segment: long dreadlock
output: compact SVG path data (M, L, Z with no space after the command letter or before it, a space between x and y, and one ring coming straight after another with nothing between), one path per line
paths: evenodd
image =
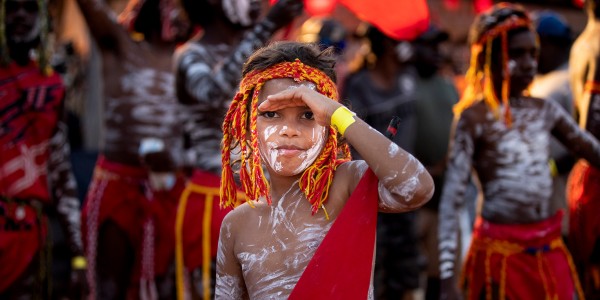
M460 100L454 107L454 112L456 119L466 109L477 102L483 100L496 117L500 117L500 100L504 107L504 120L508 127L512 125L512 118L509 103L510 79L508 61L508 39L511 32L521 29L528 29L534 32L530 18L523 8L519 5L504 3L499 3L487 11L479 15L472 26L470 34L471 52L470 65L466 75L466 81L467 85L464 93ZM493 55L497 50L501 51L502 84L500 92L501 100L498 99L492 76Z
M36 0L38 8L38 20L40 24L39 43L37 51L37 62L41 72L47 76L51 75L53 71L50 65L49 26L49 20L47 2L46 0ZM0 0L0 64L4 67L11 63L11 59L8 47L8 42L6 34L6 4L8 0Z
M293 78L296 82L309 81L315 84L318 92L338 102L338 92L332 77L327 75L323 70L308 65L310 59L306 61L298 59L284 59L264 69L258 68L246 73L240 84L240 90L234 97L223 123L222 161L221 206L234 206L236 198L236 188L234 182L234 175L233 164L237 165L242 187L247 196L247 200L257 200L263 195L270 205L271 201L269 193L269 184L264 174L260 155L258 151L258 140L256 131L258 98L261 89L268 80L280 78ZM338 145L337 131L330 125L326 143L320 155L302 174L299 183L301 190L312 205L312 214L316 213L326 200L328 196L328 191L333 179L334 172L338 165L351 159L348 144ZM307 44L295 43L278 43L261 50L282 57L288 55L299 49L312 54L315 61L324 53ZM258 53L251 57L246 65L255 65L254 59L262 55ZM237 154L238 150L240 158L232 163L232 153Z

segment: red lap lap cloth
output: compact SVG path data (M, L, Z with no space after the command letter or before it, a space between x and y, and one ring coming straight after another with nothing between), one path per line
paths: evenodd
M95 295L95 268L98 232L103 223L110 221L117 225L127 236L135 254L135 259L128 290L128 299L150 298L155 291L153 284L154 277L166 274L170 265L173 261L175 248L174 226L178 200L184 187L184 180L179 178L171 191L159 192L150 190L148 183L146 170L140 167L129 166L109 161L101 156L96 165L93 181L90 187L82 213L82 229L86 254L88 261L88 280L93 295Z
M187 272L202 266L204 299L211 299L211 260L215 260L217 251L220 228L224 217L233 208L220 208L220 177L205 171L196 170L187 185L181 196L177 213L175 232L176 240L176 249L177 289L178 299L186 299L188 294L184 281L184 265ZM237 196L240 204L245 197L242 192L238 192Z
M592 265L590 261L595 244L600 237L600 170L590 166L585 160L581 160L572 168L567 185L567 197L569 209L569 248L572 252L574 261L579 270L583 285L587 296L593 293L600 295L600 276L597 265L596 268L590 268Z
M46 234L45 217L40 220L36 211L32 206L13 202L7 202L0 198L0 294L8 289L23 273L39 252L43 243L44 243Z
M303 273L290 296L289 300L301 300L308 299L315 300L338 299L361 300L368 299L373 263L378 204L378 179L372 171L368 169L332 226Z
M461 285L465 290L465 299L471 300L480 299L484 294L486 299L549 299L572 300L576 294L582 300L582 293L578 278L570 255L561 238L561 222L563 214L561 211L555 215L543 221L530 224L497 224L478 218L473 233L473 237L461 279Z

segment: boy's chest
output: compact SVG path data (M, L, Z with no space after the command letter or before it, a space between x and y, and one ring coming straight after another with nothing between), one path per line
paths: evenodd
M239 242L235 252L242 270L247 287L260 290L270 288L274 288L280 285L295 285L317 249L330 229L332 223L317 216L312 216L308 212L309 219L289 217L290 218L271 218L268 223L264 221L253 230L247 230L248 234L242 237L238 237Z

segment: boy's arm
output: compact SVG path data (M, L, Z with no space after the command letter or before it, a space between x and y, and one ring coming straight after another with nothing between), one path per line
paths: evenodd
M582 130L566 112L556 104L550 101L545 103L548 105L556 119L552 133L558 140L577 156L586 159L589 163L597 168L600 168L600 144L598 140L588 132ZM600 107L593 108L590 102L590 117L595 114L600 116ZM597 101L596 106L600 106L600 99L596 99ZM600 120L596 120L595 122L600 122Z
M401 212L416 209L429 201L434 191L433 180L422 164L414 157L359 118L355 116L355 122L346 129L344 135L349 144L354 148L379 179L379 210L383 212Z
M224 219L221 226L217 254L216 280L215 293L215 299L248 299L248 294L245 285L242 271L234 251L235 244L234 229L236 222L231 220L235 212L230 212Z
M442 281L442 299L453 299L457 294L457 283L455 279L456 259L459 249L459 229L458 210L463 206L465 193L468 183L472 167L472 159L474 151L474 140L468 120L465 115L468 112L464 112L462 117L453 123L453 130L449 152L449 159L439 206L439 222L438 227L440 270L440 277Z
M267 97L267 100L260 104L258 108L261 111L275 111L286 107L301 106L307 105L313 113L316 122L322 126L340 126L331 118L337 110L336 116L345 111L343 119L348 121L345 128L338 128L346 139L363 158L379 179L380 183L380 195L379 210L386 212L400 212L415 209L426 203L432 196L434 189L433 180L422 164L412 156L359 118L355 116L341 104L305 86L289 89Z

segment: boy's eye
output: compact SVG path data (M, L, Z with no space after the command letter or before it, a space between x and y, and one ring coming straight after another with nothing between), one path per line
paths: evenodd
M305 112L304 112L302 116L303 118L311 120L314 119L314 115L313 112L309 111Z
M267 118L274 118L276 115L276 113L271 111L268 111L261 113L261 115Z

